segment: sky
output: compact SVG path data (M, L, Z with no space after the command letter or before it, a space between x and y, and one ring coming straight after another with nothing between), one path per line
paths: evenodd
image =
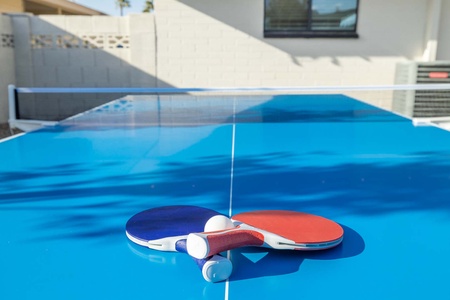
M355 0L343 0L339 1L333 0L314 0L313 3L313 10L315 10L319 12L320 13L327 13L334 12L339 8L340 10L355 9L357 5L357 1Z
M114 0L68 0L70 1L105 13L109 15L118 16L120 15L120 10L116 5ZM124 15L132 13L141 13L144 7L145 0L130 0L131 6L130 8L124 8Z

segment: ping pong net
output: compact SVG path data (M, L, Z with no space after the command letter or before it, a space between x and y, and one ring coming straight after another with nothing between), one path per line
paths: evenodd
M300 95L314 95L310 103L332 96L340 95L352 98L396 113L411 119L417 125L437 124L443 126L450 123L450 84L419 84L415 85L357 86L276 87L197 88L73 88L21 87L9 86L9 119L11 127L28 131L41 126L52 125L57 122L92 109L102 110L109 110L110 122L117 121L117 115L128 109L134 109L142 112L133 115L134 122L138 121L152 124L165 125L191 125L230 122L237 121L231 117L238 112L249 111L249 107L258 105L257 101L269 101L272 97L291 94ZM151 101L145 104L132 101L146 98ZM250 120L258 116L247 115L245 120ZM253 95L266 96L254 99ZM105 103L119 99L110 105ZM241 121L244 119L241 113Z

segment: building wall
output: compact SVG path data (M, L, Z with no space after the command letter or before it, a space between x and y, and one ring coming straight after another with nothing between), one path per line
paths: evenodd
M7 16L0 14L0 64L1 68L0 77L0 123L6 123L8 119L8 94L7 85L15 83L15 75L14 54L15 44L11 19Z
M396 63L420 58L423 53L423 39L426 19L424 15L427 8L426 1L420 0L377 1L361 0L358 30L360 37L356 39L320 38L263 38L263 1L257 0L242 1L238 0L219 1L191 0L167 0L157 3L158 63L158 77L174 86L243 86L330 85L393 84ZM403 14L399 18L399 10Z
M1 0L0 3L0 13L16 12L20 12L24 11L23 1L19 0Z
M15 47L15 82L19 86L56 87L246 87L348 85L381 85L394 83L397 63L422 59L427 43L427 18L431 3L438 0L408 0L382 1L360 0L358 30L359 38L263 38L263 21L264 1L260 0L165 0L156 2L156 13L132 15L125 17L89 16L32 16L25 14L16 14L11 16ZM59 120L121 95L84 95L58 95L24 96L20 109L22 117ZM450 17L450 1L442 0L439 39L437 54L439 60L450 60ZM365 100L379 106L390 109L391 99L379 97ZM14 67L10 48L6 60Z
M441 60L450 61L450 0L442 0L441 15L440 17L439 36L437 54L437 60Z
M17 42L16 57L16 86L39 87L130 87L155 86L154 33L154 26L153 15L147 14L134 15L127 17L91 16L58 16L54 15L38 16L22 15L13 15L13 20ZM22 118L48 120L61 119L67 117L123 95L104 95L80 94L76 95L58 94L28 95L20 94L20 113Z

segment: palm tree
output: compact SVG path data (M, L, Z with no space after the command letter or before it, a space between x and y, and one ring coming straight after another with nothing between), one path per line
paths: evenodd
M131 7L130 0L116 0L116 7L117 5L120 9L120 15L123 16L123 8L126 7Z
M154 7L153 0L148 0L150 1L145 1L145 5L143 11L144 13L148 13L154 10Z

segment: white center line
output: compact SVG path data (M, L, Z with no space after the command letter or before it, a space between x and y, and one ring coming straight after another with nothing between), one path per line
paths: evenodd
M227 300L229 299L229 278L228 278L225 283L225 292L224 299ZM231 260L231 251L227 251L227 259L231 261L230 258Z
M230 189L229 208L229 212L228 213L230 218L232 215L233 193L234 170L235 148L235 140L236 132L235 115L236 111L235 103L236 99L234 97L233 102L233 116L232 135L231 156L231 161L230 182ZM227 279L225 283L225 292L224 299L227 300L229 299L229 279ZM231 252L227 250L227 259L229 259L230 261L231 256Z
M228 213L231 218L232 215L233 193L234 170L234 158L235 152L234 154L235 148L235 139L236 127L234 123L233 122L232 131L232 140L231 159L231 165L230 184L230 190L229 207L229 211Z
M235 149L236 126L235 122L236 106L236 98L234 98L233 101L233 115L232 134L231 155L231 161L230 182L230 190L229 207L229 211L228 213L230 218L232 215L233 193L234 172Z

